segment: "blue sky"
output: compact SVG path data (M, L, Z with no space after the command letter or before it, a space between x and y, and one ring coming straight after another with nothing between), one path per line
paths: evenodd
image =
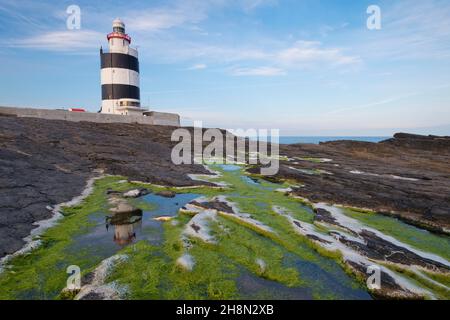
M97 111L101 103L98 47L106 45L106 35L111 29L112 19L121 17L140 54L142 104L156 110L180 113L185 124L201 119L205 126L228 128L280 128L283 135L388 135L400 131L431 134L450 135L450 2L446 0L395 0L385 1L369 0L243 0L103 1L57 1L1 0L0 7L2 77L0 77L0 105L27 106L51 108L83 107L91 111ZM66 8L73 3L81 7L81 30L66 30ZM367 30L367 6L377 4L382 11L382 30Z

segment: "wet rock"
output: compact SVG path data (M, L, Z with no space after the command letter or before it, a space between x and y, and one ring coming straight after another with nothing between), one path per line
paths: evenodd
M82 286L87 285L92 283L95 277L95 272L93 271L90 272L82 276L81 280L81 284Z
M227 213L233 214L234 212L232 208L226 203L218 200L214 200L212 201L206 202L202 202L192 201L191 204L205 209L212 209Z
M102 261L96 269L92 272L90 276L84 278L81 289L74 299L77 300L118 300L123 296L125 289L115 283L105 283L108 276L118 263L128 260L128 256L124 255L115 255Z
M103 292L100 292L90 291L81 298L78 300L110 300L111 297L107 295Z
M299 221L295 220L292 222L298 227L301 229L304 229Z
M107 189L106 194L109 195L120 195L121 193L122 192L111 189Z
M331 213L324 209L320 208L315 208L314 211L315 212L314 221L320 222L324 222L333 225L338 225L335 218L333 217Z
M141 189L136 189L130 190L124 193L123 192L123 197L128 198L136 198L149 194L150 192L148 189L144 188L139 188Z
M382 270L380 272L380 288L378 289L372 290L372 294L375 298L384 299L388 298L395 299L422 299L423 297L407 290L402 287L388 274ZM368 271L368 266L349 260L348 259L347 264L351 269L366 281L369 277L371 275Z
M450 268L436 261L424 258L405 248L396 245L379 237L375 234L364 229L359 235L364 239L365 244L350 240L344 237L340 237L338 240L367 257L374 260L390 262L409 266L413 265L422 267L431 271L444 272L449 272Z
M318 222L327 223L327 224L336 226L345 230L349 233L355 236L359 235L349 228L348 228L337 222L330 212L325 209L321 208L315 208L314 210L315 214L314 218L314 222Z
M307 234L306 236L310 239L316 241L326 244L330 244L332 243L319 237L315 235L311 234Z
M190 224L190 226L197 234L201 229L201 227L195 224L195 223L191 223L193 224Z
M172 191L168 190L162 190L164 191L157 192L156 195L157 195L168 198L174 198L176 195L176 193Z

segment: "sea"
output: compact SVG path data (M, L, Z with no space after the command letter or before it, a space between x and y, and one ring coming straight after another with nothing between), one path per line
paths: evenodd
M389 136L282 136L278 139L280 144L294 144L298 143L311 144L318 144L321 142L325 142L343 140L362 141L367 142L371 142L376 143L388 139L393 138Z

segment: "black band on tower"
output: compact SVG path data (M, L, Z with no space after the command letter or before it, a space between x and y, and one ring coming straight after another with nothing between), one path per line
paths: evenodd
M119 53L101 53L101 69L108 68L120 68L132 70L139 72L139 63L137 58L131 55Z
M102 87L102 100L123 99L125 98L132 99L140 100L140 91L139 87L134 86L130 85L116 84L103 84Z

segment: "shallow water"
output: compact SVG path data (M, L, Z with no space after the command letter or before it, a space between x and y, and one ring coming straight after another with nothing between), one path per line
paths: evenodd
M289 186L247 176L243 173L243 167L235 165L212 165L211 169L221 172L221 176L208 178L211 181L226 181L232 188L218 191L213 194L224 196L238 208L238 214L247 214L250 221L257 221L260 225L269 227L265 232L258 231L225 216L211 223L225 223L231 230L217 228L213 230L222 234L214 234L220 241L208 247L216 256L217 261L229 263L220 270L228 280L230 274L235 274L233 280L237 289L237 296L231 298L259 299L372 299L365 287L352 276L346 273L335 259L322 256L306 242L300 240L285 217L275 212L273 206L279 206L292 213L292 217L300 221L311 224L314 216L312 208L278 191ZM109 217L106 208L89 214L88 220L91 224L85 231L75 236L64 250L67 255L55 260L52 271L63 275L68 264L78 264L83 271L94 267L104 259L110 257L127 248L140 248L132 245L145 242L151 245L151 253L146 256L144 262L129 270L139 276L155 258L163 258L166 279L159 284L162 290L170 291L172 266L177 258L172 255L191 253L180 245L176 252L167 250L168 232L173 232L180 228L179 241L191 217L180 213L178 210L194 199L204 196L197 190L186 190L172 198L166 198L152 193L135 200L134 205L149 209L143 211L142 215L123 216L119 221L116 217ZM374 228L414 247L447 258L450 242L448 237L438 236L418 228L407 225L393 218L375 214L369 215L349 210L346 214L359 221L365 226ZM46 289L46 282L51 281L52 272L42 275L36 271L35 287L17 291L16 297L27 299L44 299L57 297L64 284ZM270 276L258 276L254 268L255 258L262 259L268 264L276 268ZM300 281L293 285L287 285L288 281L282 272L294 271ZM153 219L161 216L174 217L177 227L169 222L162 222ZM248 253L254 260L250 263L235 253L234 249ZM193 267L195 272L197 258L201 262L200 251L193 250ZM207 292L200 291L199 295L208 299ZM272 230L277 239L272 238L267 230ZM208 287L209 283L196 284L200 287ZM180 292L180 296L188 296L189 292ZM182 282L173 285L177 291ZM236 234L232 233L233 226L238 230ZM34 268L25 264L24 268ZM190 274L180 274L185 278ZM141 279L144 286L147 280ZM206 261L206 269L210 265ZM189 290L181 286L181 290ZM234 268L239 270L236 274Z
M133 243L143 240L147 241L154 245L162 245L164 239L163 222L153 219L161 216L168 216L173 217L178 214L179 209L194 199L198 198L201 195L185 193L187 194L178 194L173 198L168 198L153 194L149 194L140 198L140 201L156 206L153 210L144 211L140 219L131 220L118 225L113 225L107 221L108 215L103 212L98 212L90 216L90 220L95 222L96 226L92 230L85 234L79 236L74 239L73 243L69 249L74 251L83 250L86 255L100 255L105 258L112 256L125 247Z
M241 272L243 273L236 279L239 290L244 298L251 299L300 299L298 300L317 298L334 299L371 299L370 295L356 283L354 279L344 272L340 266L333 260L320 256L305 244L303 249L315 257L316 261L309 261L287 251L285 251L283 262L283 266L287 268L295 268L299 273L304 285L295 287L289 287L275 281L271 281L257 276L245 270ZM242 174L242 167L234 166L231 169L227 167L228 170L223 170L223 165L216 166L224 171L228 171L227 175L233 175L240 178L240 181L244 183L247 190L251 190L254 195L253 197L243 196L235 192L231 193L233 200L239 202L239 200L248 201L264 195L256 201L252 201L252 205L265 212L271 211L269 203L273 199L265 195L276 192L280 185L272 183L266 181L262 184L249 177ZM298 209L313 215L313 212L311 208L298 202L293 202ZM259 219L255 213L254 218ZM269 246L276 244L268 243Z

